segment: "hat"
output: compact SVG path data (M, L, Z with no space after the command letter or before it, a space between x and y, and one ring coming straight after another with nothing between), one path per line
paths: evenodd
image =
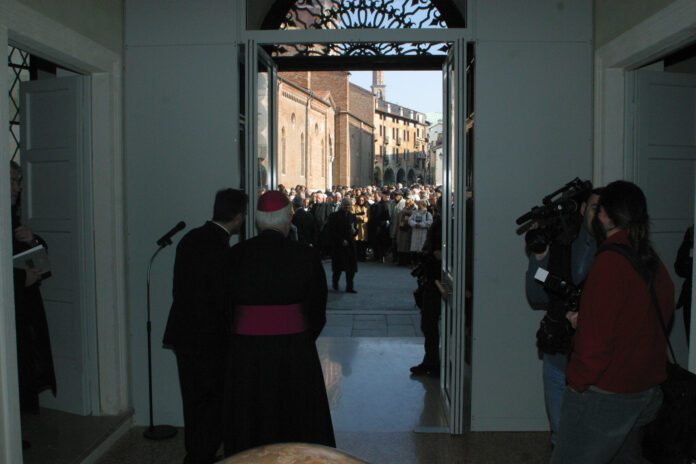
M263 212L272 212L280 210L286 207L290 203L288 197L280 192L276 190L270 190L265 193L260 197L258 201L257 206L258 211Z
M393 192L395 196L396 195L400 195L403 196L403 191L400 189L398 189Z

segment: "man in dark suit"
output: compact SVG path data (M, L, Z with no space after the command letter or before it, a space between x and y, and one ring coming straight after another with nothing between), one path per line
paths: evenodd
M294 216L293 214L292 224L297 228L298 242L306 246L314 247L316 240L316 225L314 217L309 210L310 199L297 196L293 200Z
M352 206L352 202L350 198L344 198L342 202L340 210L330 215L327 226L332 246L331 256L332 258L332 279L333 289L337 291L341 272L346 271L346 292L353 293L358 293L354 288L353 278L357 270L357 258L356 245L354 239L357 232L355 215L351 213Z
M227 336L224 314L221 307L222 289L221 269L225 252L229 249L230 235L238 231L245 220L248 197L242 190L226 189L218 191L215 198L213 220L187 233L178 244L175 259L173 286L173 301L163 340L164 345L174 349L177 359L184 415L186 456L184 464L206 464L214 462L217 450L222 440L222 418L224 371Z

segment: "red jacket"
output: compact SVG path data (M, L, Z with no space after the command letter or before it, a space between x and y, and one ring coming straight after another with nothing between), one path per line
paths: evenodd
M598 255L592 266L585 285L581 301L574 347L566 372L568 384L577 391L583 391L593 385L601 389L618 393L633 393L646 390L663 382L666 377L666 340L651 300L648 286L624 256L612 251L607 251ZM674 286L663 263L660 261L655 283L655 288L665 323L669 325L674 309ZM629 244L626 232L620 231L607 239L603 244L616 243Z

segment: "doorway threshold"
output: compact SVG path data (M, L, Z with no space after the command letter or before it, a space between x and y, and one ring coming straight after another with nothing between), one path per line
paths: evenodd
M24 464L41 464L49 462L53 464L91 464L95 462L120 438L132 427L132 410L113 416L84 416L45 408L41 408L39 415L22 414L22 431L23 439L29 441L31 446L23 451L24 459Z

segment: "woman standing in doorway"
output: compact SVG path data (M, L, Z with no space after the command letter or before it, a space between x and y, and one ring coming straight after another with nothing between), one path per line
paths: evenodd
M20 408L23 413L39 414L39 393L50 388L56 395L56 382L46 315L40 291L41 274L38 269L26 269L13 268L14 282L15 309L17 340L18 369L20 393ZM12 219L13 237L13 254L17 254L40 245L47 249L46 241L21 224L21 214L20 199L22 188L22 172L20 166L12 160L11 167Z

